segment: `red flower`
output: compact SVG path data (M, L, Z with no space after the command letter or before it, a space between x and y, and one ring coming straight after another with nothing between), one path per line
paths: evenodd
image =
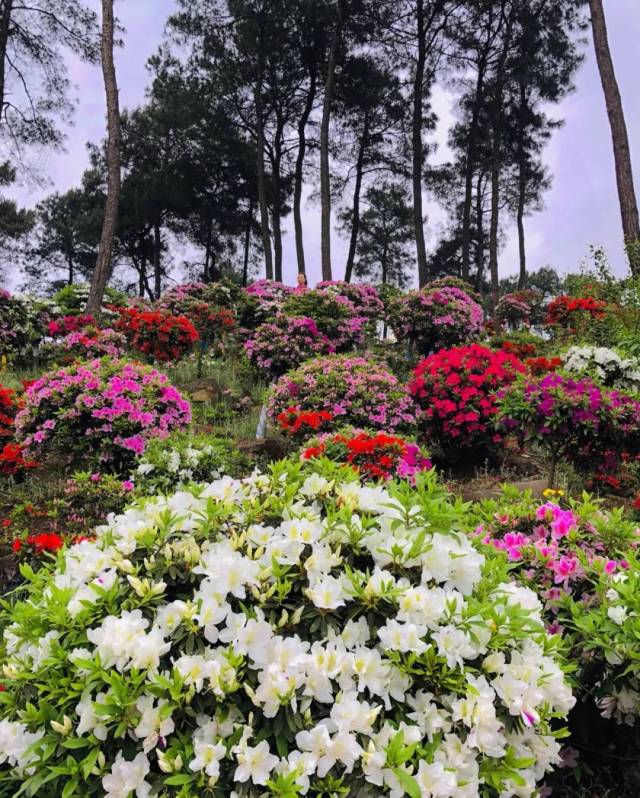
M41 533L34 536L29 536L27 539L27 543L34 546L36 555L46 551L57 552L64 544L63 538L54 533Z
M21 549L23 544L21 539L15 539L12 544L12 550L16 553L20 552Z

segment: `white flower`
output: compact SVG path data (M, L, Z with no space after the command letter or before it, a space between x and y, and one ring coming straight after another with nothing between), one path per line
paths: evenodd
M621 625L624 623L628 616L628 611L626 607L618 605L618 606L609 607L607 613L608 617L616 624Z
M160 739L164 739L174 731L175 725L170 715L163 719L164 709L168 703L165 699L160 699L156 706L153 696L144 695L139 697L136 703L136 708L141 714L140 720L134 731L137 738L144 738L143 749L146 754L155 747Z
M400 623L395 620L389 620L386 624L378 630L378 636L384 648L395 650L402 652L413 652L420 654L427 650L430 646L422 639L426 634L426 627L417 625L412 623Z
M311 587L307 589L306 594L315 606L322 609L336 609L345 605L348 596L344 588L344 584L342 579L331 576L326 576L319 580Z
M145 753L140 753L131 761L125 761L121 751L119 751L113 764L110 773L103 777L102 784L105 791L105 798L130 798L131 792L135 793L136 798L148 798L152 787L145 779L150 770L149 762Z
M415 778L421 790L422 794L426 798L457 798L457 794L458 782L455 773L446 769L442 763L436 761L428 765L423 759L419 764L418 772Z
M203 770L209 777L215 779L219 776L220 770L220 763L224 758L226 754L226 746L221 742L216 744L202 739L194 739L194 751L195 757L189 764L189 769L195 772Z
M267 741L263 741L253 748L243 743L234 749L238 763L234 776L235 781L243 783L250 780L257 785L266 785L271 772L279 762L278 758L270 753Z

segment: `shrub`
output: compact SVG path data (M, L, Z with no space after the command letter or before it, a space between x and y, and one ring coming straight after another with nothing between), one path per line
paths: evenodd
M0 449L0 475L7 477L20 477L27 471L34 469L38 466L37 461L30 459L26 457L22 446L14 442L10 442L3 445Z
M539 782L560 756L553 729L574 703L551 639L545 633L536 596L507 582L507 568L491 565L456 528L462 508L450 505L432 478L416 487L360 487L353 471L333 484L302 477L295 466L275 466L272 478L256 475L241 482L225 477L203 490L157 499L136 507L96 531L96 541L84 541L59 554L55 573L36 573L24 600L2 609L5 686L0 713L4 795L38 795L45 778L47 793L85 796L170 795L294 795L302 793L352 795L476 795L488 784L496 795L533 795Z
M407 340L416 346L417 350L423 354L449 346L453 346L475 338L482 332L484 317L482 307L466 293L457 287L445 286L441 288L431 289L427 288L402 295L392 302L390 317L390 323L397 337L401 340Z
M503 431L516 434L521 443L534 442L549 454L550 460L549 484L553 487L558 460L563 459L578 464L585 459L593 465L593 459L606 450L620 448L623 440L630 452L637 443L637 436L640 429L640 403L627 395L604 389L588 378L575 379L560 373L553 373L540 377L521 380L500 398L500 426Z
M59 309L62 315L77 315L82 314L87 304L90 288L89 284L74 284L65 286L56 292L53 297L53 302ZM125 305L127 300L126 295L107 285L105 292L105 301L114 306L121 307Z
M94 316L90 314L84 314L82 315L68 315L54 318L50 320L47 326L48 335L52 337L65 337L70 334L84 331L88 327L93 328L98 325Z
M505 294L501 297L496 307L495 315L500 322L507 325L512 329L516 330L522 327L527 327L532 324L538 324L543 321L544 313L542 306L542 294L534 289L525 289Z
M262 279L250 284L246 289L246 294L253 302L252 312L245 325L252 328L270 320L281 311L286 299L296 290L277 281Z
M31 359L37 346L44 334L44 318L40 312L38 306L25 297L12 296L9 292L0 289L0 359L5 358L13 364L23 365Z
M184 316L174 316L169 312L145 310L141 311L135 308L126 308L121 311L121 317L117 327L125 333L132 349L141 353L151 360L166 362L179 359L188 353L199 339L198 333L192 323Z
M105 522L110 513L120 513L132 497L133 483L108 474L77 472L63 484L62 489L47 495L31 497L25 502L16 502L2 524L11 531L13 551L17 553L20 559L29 561L32 567L37 567L48 561L40 556L45 552L56 551L65 543L70 544L88 536L94 538L93 530L96 526Z
M576 373L585 373L593 377L606 386L625 390L640 389L640 363L637 359L623 358L615 351L605 347L583 346L573 346L563 355L564 369L569 372Z
M60 363L70 363L76 360L90 360L108 355L115 358L122 357L125 351L127 343L125 336L120 332L110 328L104 329L88 326L79 331L69 333L63 338L41 348L40 354L43 358Z
M280 378L271 391L269 402L269 416L274 419L281 413L294 406L303 411L324 411L331 414L333 428L346 425L394 432L398 430L415 428L415 408L406 390L393 375L377 362L367 358L342 355L334 355L311 360Z
M178 432L163 440L154 440L150 442L131 476L137 491L144 494L166 492L177 489L184 484L210 482L224 475L238 476L248 468L247 460L229 439L207 435L193 435L187 432Z
M416 475L433 467L426 452L418 445L401 437L381 432L373 433L349 428L332 434L324 434L308 441L301 450L300 457L302 461L308 461L323 457L342 465L347 464L356 469L364 480L407 479L415 484Z
M279 315L272 321L259 326L245 343L245 350L251 363L271 379L278 377L287 372L298 367L301 363L319 354L327 354L334 351L334 346L329 338L319 330L314 320L306 317L291 317Z
M333 415L327 411L306 411L302 410L298 407L290 407L277 415L276 420L282 433L295 440L305 440L312 434L323 428L328 428L333 420Z
M576 330L586 327L590 321L603 319L607 308L607 303L592 297L576 298L563 295L552 300L547 307L547 312L545 324L552 327L569 328Z
M19 402L15 392L13 389L5 386L0 383L0 441L13 438L15 433L14 428L15 417L19 407Z
M527 358L525 364L529 372L534 375L539 375L557 371L563 366L563 360L559 357L553 357L549 358L542 356L541 357Z
M316 289L326 293L345 297L352 304L356 316L364 317L370 322L376 322L384 317L384 305L378 290L374 285L349 283L342 281L323 281L317 284Z
M48 373L30 385L25 394L25 405L16 418L17 439L24 444L27 454L41 459L54 455L61 457L58 465L101 464L113 471L128 469L135 456L143 453L149 439L166 437L172 429L182 427L190 421L190 405L169 382L166 376L142 364L106 358L78 364Z
M195 282L178 285L165 292L155 304L156 309L168 311L175 315L187 315L194 302L207 304L216 308L224 308L231 311L235 311L237 306L241 301L242 293L242 288L227 280L222 280L210 283Z
M516 357L501 350L496 351L474 344L469 346L443 350L421 361L416 368L409 389L420 411L419 419L427 439L438 444L444 455L450 459L465 454L483 453L501 442L502 438L495 428L495 419L498 409L497 391L513 382L518 374L524 371L524 366Z
M315 290L307 290L291 294L283 304L283 313L288 316L300 318L304 317L312 319L320 333L324 334L329 339L336 352L348 351L363 345L365 340L367 329L367 318L358 314L355 305L344 295L327 291Z

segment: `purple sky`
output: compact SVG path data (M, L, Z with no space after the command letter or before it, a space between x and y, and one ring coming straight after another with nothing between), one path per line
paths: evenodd
M554 178L553 188L547 193L545 210L526 220L529 268L551 265L561 272L575 270L591 244L604 246L616 273L623 274L626 270L615 182L611 141L602 92L590 42L586 60L577 76L576 91L554 110L555 117L565 119L565 126L554 135L545 156ZM32 204L54 189L63 191L77 184L88 162L84 143L100 140L104 133L104 98L100 70L74 60L69 64L78 104L74 125L69 129L65 150L41 156L40 165L53 184L45 188L21 187L13 193L23 204ZM166 18L174 6L174 0L130 0L117 3L117 13L126 30L124 48L116 55L122 107L132 107L143 101L148 78L145 63L160 43ZM610 42L624 105L635 169L636 189L640 199L640 93L637 88L638 63L637 48L640 37L640 0L605 0ZM319 208L310 204L305 209L305 245L310 282L320 278L319 237ZM433 103L442 120L436 137L441 145L436 159L446 159L446 126L449 120L452 98L442 91L436 91ZM517 242L513 230L500 257L501 274L513 273L517 268ZM285 280L293 282L296 270L293 234L288 224L284 242ZM333 251L334 275L340 278L347 247L343 240L334 235ZM430 217L425 228L430 245L435 243L440 222L437 211L427 202ZM99 0L91 0L90 4L99 9Z

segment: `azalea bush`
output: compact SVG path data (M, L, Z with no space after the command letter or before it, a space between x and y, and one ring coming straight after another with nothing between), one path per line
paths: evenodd
M358 471L363 480L407 479L415 484L416 475L433 468L428 453L416 443L399 436L381 432L370 432L348 428L339 432L324 434L308 440L300 452L301 461L314 461L320 458L326 458L338 464L347 464Z
M40 356L45 360L50 360L61 364L70 363L76 360L89 360L106 356L117 358L124 356L127 345L127 340L124 334L111 328L101 329L97 327L87 326L84 329L69 333L65 336L49 344L44 345L40 350Z
M363 345L367 331L368 317L361 315L352 301L343 294L327 290L306 290L289 295L281 309L284 314L292 317L312 319L320 333L330 340L334 351L341 352L348 351Z
M574 334L578 333L587 335L591 326L605 318L608 306L607 302L591 297L574 297L563 295L552 300L547 307L547 311L544 323L559 335L564 331Z
M90 290L90 285L85 283L78 283L65 286L56 292L53 297L53 301L62 316L69 315L83 315L87 304ZM105 304L116 307L122 307L126 305L127 299L126 295L108 285L105 290ZM102 314L109 314L109 307L103 307Z
M524 289L503 295L497 304L495 312L496 318L511 329L515 330L535 324L541 323L543 319L542 302L542 295L534 289Z
M225 474L237 476L248 470L248 464L246 459L229 439L205 434L194 435L188 432L177 432L166 439L150 441L143 456L139 460L130 478L138 492L150 494L171 491L189 483L211 482Z
M608 450L625 447L629 451L637 451L640 428L640 402L628 395L603 388L588 377L574 378L561 373L551 373L546 375L521 380L501 397L499 426L506 433L516 434L521 443L535 443L548 454L550 461L549 485L553 486L558 462L562 460L593 467L594 458Z
M278 281L262 279L249 284L246 289L246 293L252 304L250 310L249 317L245 326L254 327L270 320L281 311L287 298L294 293L295 289Z
M13 438L15 417L19 409L20 405L16 392L11 388L5 386L0 383L0 444L5 440Z
M13 364L26 365L33 359L35 351L45 332L45 325L46 319L38 304L31 301L26 297L15 296L0 288L0 359L4 358Z
M18 493L9 511L0 519L0 523L5 532L5 540L21 562L27 562L35 568L52 563L46 552L54 553L65 543L73 543L87 537L92 537L95 526L105 522L109 514L121 512L127 503L131 501L134 487L132 482L115 476L98 472L77 472L53 491L34 496Z
M179 359L191 351L199 338L197 330L189 319L183 316L173 316L170 312L151 310L140 310L130 307L122 309L117 327L125 334L131 348L140 353L150 360L165 362Z
M563 366L566 371L574 373L585 373L593 377L606 386L626 390L638 390L640 386L640 361L634 358L623 358L615 351L606 347L584 346L572 346L563 356Z
M374 359L345 355L332 355L311 360L280 378L270 392L268 412L271 419L293 407L299 410L315 412L324 411L331 415L333 428L346 425L394 432L398 430L415 428L415 407L409 394L394 375Z
M22 443L28 456L41 460L56 456L58 468L97 464L109 470L127 473L135 457L143 453L149 440L166 437L174 429L185 426L191 420L190 405L169 382L168 378L151 367L137 363L105 358L77 364L47 373L29 386L25 393L25 405L16 418L16 431L18 442Z
M390 324L398 339L410 341L421 354L427 354L435 350L456 345L477 338L483 329L484 313L481 306L464 291L458 287L446 285L438 288L426 288L399 296L391 305L390 316Z
M224 308L232 312L234 316L238 306L242 301L243 289L228 280L221 280L210 283L196 282L181 284L167 290L155 304L156 309L169 311L175 315L188 315L194 303L204 303L214 308L220 309Z
M78 333L83 331L87 328L94 328L98 326L95 317L90 314L80 314L76 315L56 316L47 323L47 331L48 335L54 338L65 337L72 333Z
M315 286L319 291L345 297L352 305L357 316L365 317L370 322L376 322L384 317L384 303L377 288L370 284L364 284L348 283L344 281L322 281Z
M324 428L328 428L331 424L333 420L333 415L327 411L315 411L311 410L307 411L303 410L298 407L290 407L276 415L276 421L281 433L294 440L304 440L308 439L310 435Z
M409 390L419 408L419 422L426 438L438 445L443 455L450 459L465 455L487 455L503 438L494 426L498 408L497 391L511 384L524 369L524 365L514 356L502 350L495 351L477 344L469 346L443 350L428 357L419 363L414 371Z
M319 354L327 354L336 350L330 338L319 330L315 321L307 317L291 317L280 314L271 321L263 324L256 328L245 343L245 350L250 362L270 380L298 367L301 363Z
M47 793L66 796L245 795L463 796L534 796L544 776L559 760L558 726L574 702L535 594L508 581L507 568L497 559L487 560L458 529L464 507L451 504L431 474L419 479L417 486L361 487L356 472L346 469L331 483L306 478L299 465L274 465L272 476L255 475L242 481L224 478L209 486L140 504L96 530L96 540L80 542L59 553L55 571L32 574L24 598L2 608L4 688L0 701L0 794L7 796Z

